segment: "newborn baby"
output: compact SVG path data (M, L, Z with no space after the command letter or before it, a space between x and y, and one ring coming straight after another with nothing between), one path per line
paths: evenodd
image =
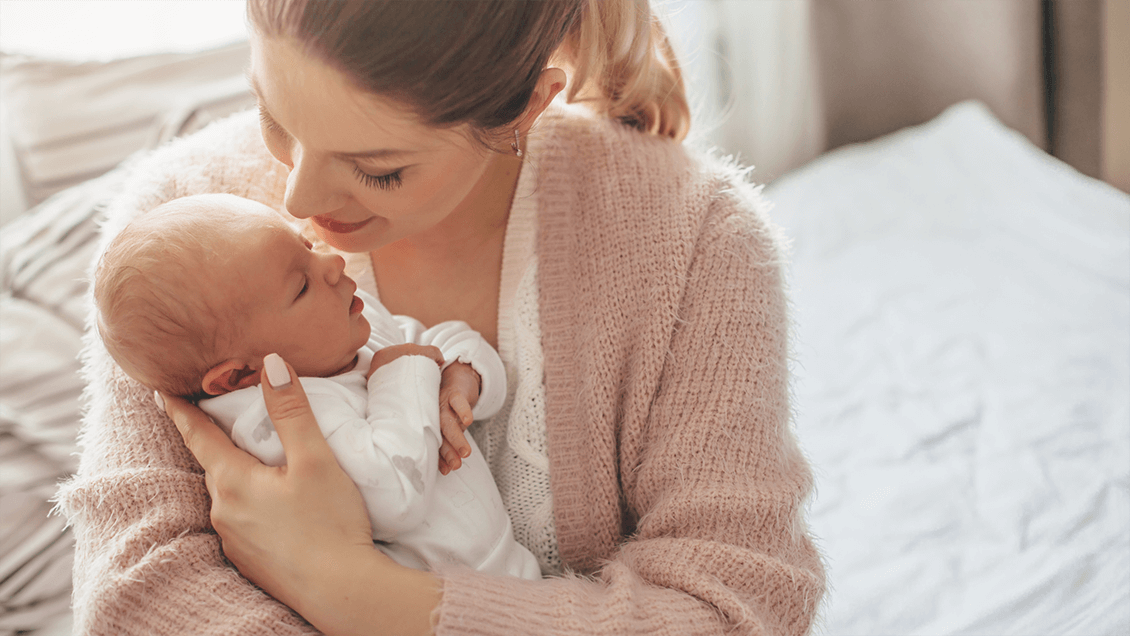
M269 465L284 465L286 458L257 386L264 356L275 352L295 368L324 434L340 465L358 486L368 510L377 547L401 564L422 569L458 562L485 572L538 579L541 572L534 556L514 539L511 524L483 455L468 435L472 450L460 469L443 476L438 471L440 364L458 361L470 364L481 378L480 396L472 415L477 419L493 416L506 397L505 371L495 350L464 322L445 322L428 329L413 318L394 316L345 275L342 257L320 252L280 215L265 205L231 195L211 194L176 199L136 218L111 242L97 267L94 286L98 331L111 355L130 376L154 390L200 399L199 405L229 434L235 444Z

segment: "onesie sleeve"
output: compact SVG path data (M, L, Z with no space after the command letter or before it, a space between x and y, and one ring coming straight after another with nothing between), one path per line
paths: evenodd
M507 384L505 368L497 352L479 333L463 321L446 321L427 329L416 319L406 316L394 316L407 341L415 344L435 346L440 349L445 359L445 366L457 361L471 365L481 378L481 384L479 400L473 409L474 420L486 419L495 415L501 408L506 398Z
M441 439L438 410L440 370L432 359L421 356L403 356L377 369L369 379L365 422L359 427L355 425L338 429L331 444L344 468L346 463L341 457L346 454L358 461L355 479L374 520L374 538L387 540L422 523L429 508L437 474L438 452ZM363 470L370 464L383 467L379 474Z

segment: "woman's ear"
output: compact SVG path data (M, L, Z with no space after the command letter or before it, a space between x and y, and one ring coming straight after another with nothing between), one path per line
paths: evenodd
M230 359L216 365L207 371L202 382L202 389L209 395L222 395L240 389L257 385L260 377L259 369L239 359Z
M563 70L555 67L544 69L540 75L527 107L520 120L517 127L521 134L527 134L535 121L554 99L566 87L567 77Z

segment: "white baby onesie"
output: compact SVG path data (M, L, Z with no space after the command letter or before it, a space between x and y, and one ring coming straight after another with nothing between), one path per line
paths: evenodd
M471 364L481 377L480 399L473 410L475 420L494 416L506 398L506 374L498 353L464 322L450 321L425 329L416 319L392 315L369 294L357 291L365 303L364 314L372 328L368 344L360 350L354 370L330 378L304 377L300 379L323 433L343 469L358 486L368 510L377 547L402 565L427 570L443 564L463 564L483 572L535 579L542 577L536 558L514 538L512 526L484 456L469 434L472 454L463 460L462 467L444 476L438 472L438 451L440 444L438 397L441 370L431 358L405 355L380 368L366 381L365 375L376 350L408 342L439 347L448 365L455 360ZM268 465L285 465L283 447L268 416L260 387L254 386L202 401L199 406L216 420L237 445Z

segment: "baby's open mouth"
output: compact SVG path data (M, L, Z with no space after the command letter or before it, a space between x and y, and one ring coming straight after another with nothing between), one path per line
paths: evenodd
M352 301L349 310L350 315L358 314L363 310L364 306L364 302L358 296L354 295L352 298Z

